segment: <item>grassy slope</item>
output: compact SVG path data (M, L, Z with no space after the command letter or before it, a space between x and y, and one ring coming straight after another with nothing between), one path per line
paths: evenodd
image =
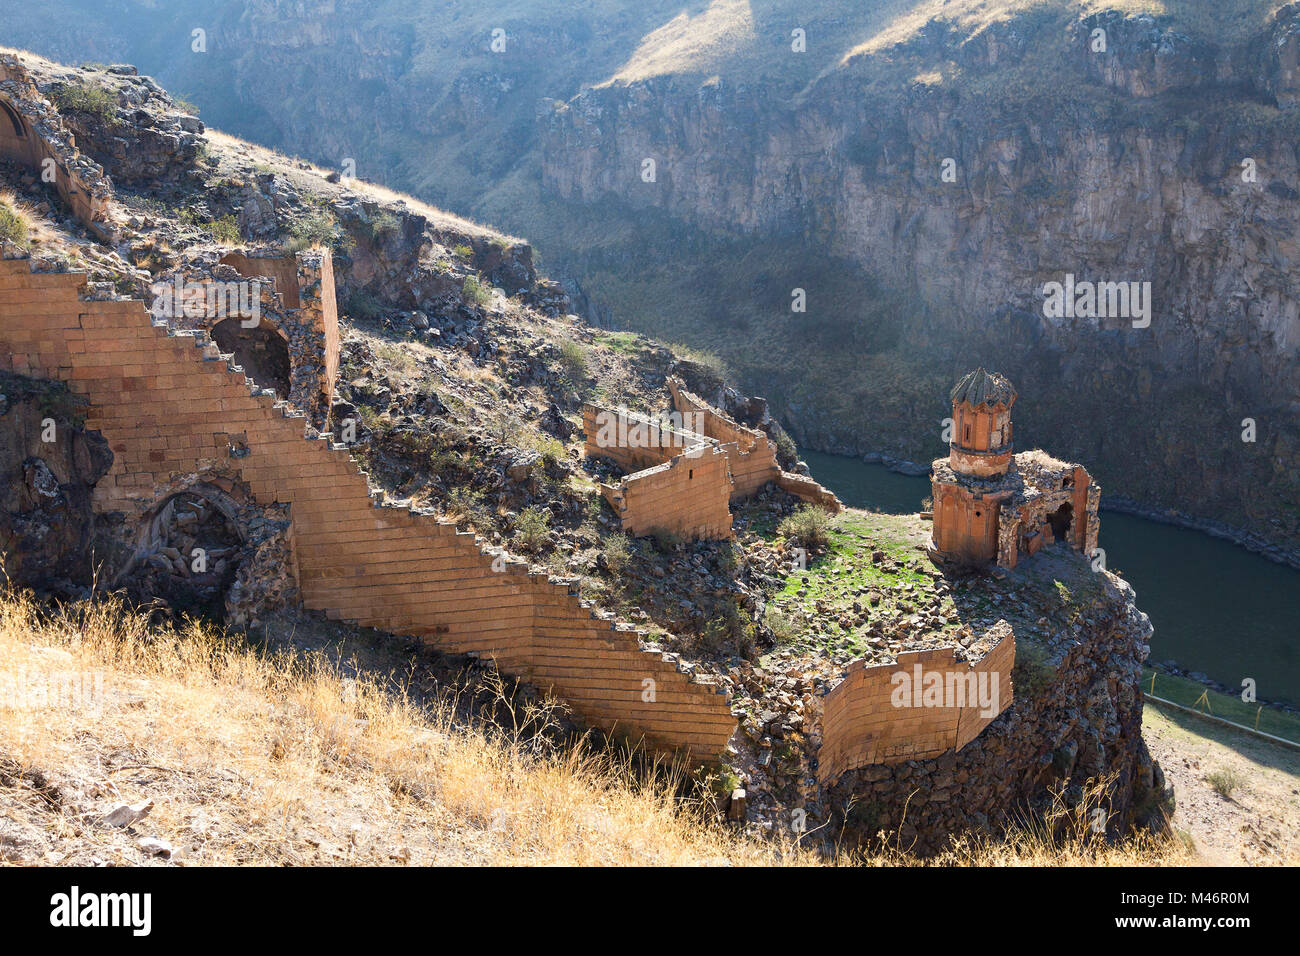
M357 664L357 634L344 646L316 640L317 650L268 655L201 629L147 637L143 622L102 607L61 621L44 619L27 600L4 594L0 602L0 864L157 863L139 846L143 837L163 838L175 848L174 862L192 865L239 864L804 864L818 861L808 851L746 841L712 821L701 802L679 802L617 761L571 749L544 758L530 754L517 735L459 723L447 699L420 695L413 673L375 650ZM938 862L961 865L1149 865L1193 862L1182 843L1140 843L1107 849L1026 829L1000 845L966 842ZM102 680L103 693L89 707L53 706L33 694L79 677ZM100 818L116 806L153 800L151 813L127 829L109 827ZM863 859L842 856L823 862L916 864L903 853ZM303 622L301 630L340 629L337 625Z

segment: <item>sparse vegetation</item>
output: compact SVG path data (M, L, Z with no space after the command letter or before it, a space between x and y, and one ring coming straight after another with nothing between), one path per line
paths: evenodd
M829 529L830 523L830 516L826 509L814 504L803 504L794 513L783 520L778 527L778 532L788 540L808 550L824 548L830 541Z
M296 252L319 246L331 246L337 244L337 221L332 213L323 209L317 209L291 225L284 244L287 251Z
M31 245L31 222L28 214L11 193L0 193L0 241L6 241L17 245L20 249L27 250Z
M542 507L534 505L521 512L516 522L516 539L521 547L531 552L537 553L548 543L551 519L550 513Z
M575 383L581 381L588 374L589 356L587 348L580 343L570 339L565 339L559 343L559 361L561 369L568 380Z
M630 541L627 535L620 532L611 534L604 541L604 553L607 570L614 574L619 574L626 568L631 555Z
M118 98L114 91L102 85L88 84L65 84L56 88L52 93L55 104L61 112L80 112L92 115L111 125L115 121Z
M231 214L213 221L209 224L208 229L215 241L224 245L235 246L240 245L243 241L235 215Z
M470 275L465 278L462 288L462 296L466 304L476 306L486 306L491 300L491 294L489 288L476 276Z
M1206 774L1205 779L1218 794L1226 799L1230 799L1232 795L1243 783L1241 775L1233 768L1220 768Z

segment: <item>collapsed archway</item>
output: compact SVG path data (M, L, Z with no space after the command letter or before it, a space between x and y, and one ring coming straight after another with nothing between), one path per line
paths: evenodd
M291 385L291 364L287 342L278 330L264 321L254 327L245 327L242 319L228 318L215 325L211 331L212 338L223 353L233 354L236 362L243 368L245 374L261 387L272 389L282 400L289 397Z
M170 496L146 515L142 522L136 555L126 575L128 590L141 602L165 603L175 615L187 614L209 617L220 622L224 619L226 595L235 581L244 544L235 503L216 489L201 485Z
M1066 541L1071 527L1073 515L1073 506L1067 502L1048 516L1048 521L1051 527L1053 536L1056 541Z

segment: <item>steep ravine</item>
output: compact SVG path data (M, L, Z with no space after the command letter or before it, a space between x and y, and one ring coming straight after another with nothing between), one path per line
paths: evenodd
M718 352L747 391L762 393L804 447L851 454L879 452L924 463L941 452L946 386L974 363L1000 369L1020 388L1016 439L1087 463L1108 496L1179 518L1209 518L1300 554L1300 311L1288 276L1297 259L1298 6L1256 3L1206 24L1182 9L1157 18L1103 12L1079 19L1078 6L1050 3L1007 19L973 22L960 1L892 41L840 61L825 37L852 35L861 24L824 2L798 13L809 29L809 69L786 55L785 8L759 16L761 57L675 67L609 83L664 17L628 6L593 19L545 8L497 20L465 5L404 11L381 2L364 18L351 0L314 11L284 0L203 7L186 2L132 31L92 13L56 35L45 18L21 17L14 40L62 56L130 57L200 103L210 123L336 166L352 157L359 173L528 237L590 318ZM1042 286L1070 274L1087 281L1151 282L1151 325L1134 329L1131 318L1055 319L1044 316ZM191 23L206 25L210 53L189 52ZM495 25L511 37L508 56L488 51ZM793 290L803 289L808 311L791 312ZM1097 29L1106 31L1106 52L1091 49ZM655 160L654 182L642 179L645 159ZM1250 418L1255 441L1241 440Z

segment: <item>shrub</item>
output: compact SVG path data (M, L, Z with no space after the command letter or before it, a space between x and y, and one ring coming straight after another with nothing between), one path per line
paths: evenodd
M454 488L448 493L445 504L446 514L456 520L475 520L481 515L483 494L466 486L459 486Z
M663 553L667 553L675 550L682 540L680 536L673 532L663 528L654 528L650 533L656 548Z
M200 110L198 106L183 96L173 94L172 99L172 104L174 109L182 113L195 117L199 116Z
M117 95L111 90L105 87L96 85L65 85L56 89L52 94L55 104L60 111L80 112L93 115L110 124L114 123L118 102Z
M722 613L707 623L702 634L695 643L698 650L710 656L736 656L749 659L755 658L757 648L756 637L758 628L741 610L735 603L728 603Z
M484 306L491 300L491 295L486 285L476 276L467 276L462 287L462 297L466 304Z
M573 382L579 381L586 376L588 369L588 353L587 348L575 341L566 339L559 344L559 363L566 377Z
M1224 798L1230 798L1233 792L1241 786L1243 782L1241 775L1233 768L1223 768L1207 774L1205 778L1212 788Z
M371 241L378 241L388 234L396 232L400 227L400 221L396 215L386 210L380 210L369 222L364 225L363 229Z
M208 230L216 241L225 245L238 245L242 243L242 236L239 230L235 215L231 214L213 221L208 225Z
M778 532L789 541L809 550L826 546L829 542L829 513L822 506L811 504L803 504L792 514L783 519L778 527Z
M383 307L379 300L372 294L360 289L354 289L347 297L344 302L344 312L353 319L372 320L378 317L383 311Z
M520 545L527 550L535 552L540 550L548 541L551 516L549 512L542 507L534 505L527 508L520 514L516 522L516 537Z
M0 195L0 240L8 241L17 245L24 250L30 248L30 222L25 212L13 197L8 195Z
M295 252L317 246L329 246L335 243L336 220L332 214L324 210L317 210L291 225L285 245L286 251Z
M793 617L783 609L769 605L763 617L764 623L772 633L778 643L790 643L800 634L800 627Z
M630 541L626 534L620 533L613 533L605 540L604 551L606 566L610 572L617 574L622 572L630 559Z
M466 244L459 244L452 248L453 255L463 259L471 259L474 253L472 247Z

